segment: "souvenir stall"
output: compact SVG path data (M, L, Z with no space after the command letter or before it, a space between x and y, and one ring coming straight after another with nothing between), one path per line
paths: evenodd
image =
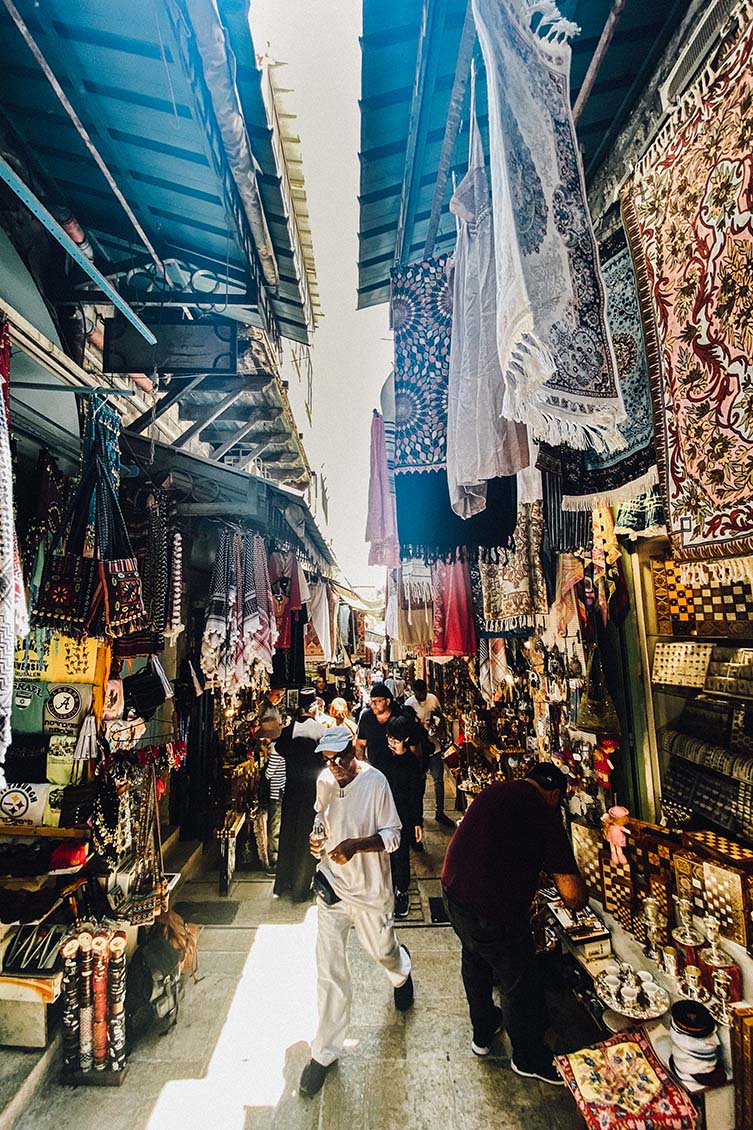
M325 699L327 689L341 686L331 672L336 656L348 662L354 639L350 616L344 615L329 564L313 557L291 530L266 528L264 534L219 520L206 531L209 558L213 558L206 605L197 618L199 676L211 722L212 749L207 752L214 765L213 803L208 827L218 829L220 849L220 893L227 894L236 865L269 867L264 770L271 740L260 725L271 681L286 692L279 710L282 717L296 714L298 692L303 685L321 680Z
M168 907L170 883L163 867L159 802L185 755L185 741L173 715L173 688L161 661L172 668L166 652L181 630L182 583L180 537L171 519L168 493L153 485L142 495L122 477L120 417L107 401L88 391L80 396L81 447L78 465L62 452L59 459L36 443L17 443L9 410L11 363L7 327L3 325L0 366L4 396L0 416L0 478L3 492L2 559L7 571L2 589L2 787L0 793L0 1038L3 1044L42 1048L49 1040L48 1007L58 1001L64 1035L64 1079L73 1083L117 1083L126 1070L126 962L139 942L139 927L151 926Z
M631 1117L655 1100L656 1125L694 1126L701 1110L709 1127L749 1125L751 1080L745 1055L748 1011L733 1004L753 997L749 856L753 847L753 496L745 376L751 350L746 272L753 235L744 196L749 154L750 6L741 5L724 43L629 173L619 203L591 224L573 129L554 128L570 118L563 75L570 64L567 20L523 30L493 0L473 0L490 115L486 154L471 101L469 169L450 201L458 226L454 253L394 267L390 286L396 360L372 423L368 535L371 562L387 569L387 629L441 700L460 753L459 786L470 798L492 781L524 774L533 759L555 759L569 776L568 816L576 855L592 896L591 910L572 916L546 896L547 935L579 964L594 1013L613 1039L560 1065L589 1125L600 1126L595 1113L615 1055L650 1068L652 1095L634 1095ZM519 168L530 193L501 191L511 167ZM635 1021L646 1025L627 1050L619 1031ZM553 274L568 281L553 298L540 284Z

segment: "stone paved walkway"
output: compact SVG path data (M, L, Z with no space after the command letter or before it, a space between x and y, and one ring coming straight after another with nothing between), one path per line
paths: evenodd
M408 1015L395 1012L390 985L381 970L368 961L352 935L350 953L355 989L353 1020L346 1053L318 1096L304 1101L297 1093L298 1077L309 1056L308 1043L315 1029L315 908L272 899L272 883L260 875L239 873L229 897L236 904L230 925L205 925L200 936L200 982L189 985L178 1025L169 1035L148 1040L133 1053L126 1082L120 1089L63 1088L53 1081L39 1093L17 1126L17 1130L282 1130L513 1130L575 1130L583 1125L568 1093L512 1074L501 1044L485 1062L471 1053L467 1008L459 975L459 946L451 928L409 924L401 933L413 955L416 1003ZM428 922L428 896L435 893L447 834L428 821L428 851L414 858L419 875L411 918ZM184 886L179 899L188 902L220 902L214 873Z

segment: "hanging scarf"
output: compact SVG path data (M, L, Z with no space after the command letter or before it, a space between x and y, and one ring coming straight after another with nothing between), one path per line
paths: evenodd
M392 568L398 566L400 561L397 531L394 495L390 491L389 476L385 440L385 419L375 411L372 417L370 455L370 473L366 530L365 540L370 543L368 564Z
M489 707L494 706L501 684L504 680L508 670L506 646L505 640L500 638L484 638L479 641L479 689Z
M220 532L218 547L212 578L201 651L201 666L208 680L226 692L240 689L250 684L255 656L253 640L260 623L254 582L252 537L223 527Z
M626 417L618 426L623 441L620 450L599 453L593 450L579 452L563 447L563 507L567 510L589 510L596 506L612 506L635 497L658 483L650 389L636 285L629 251L624 245L624 235L621 228L618 235L620 249L603 263L602 271L607 289L607 313L613 341Z
M432 654L442 656L475 656L477 643L475 630L469 571L465 560L452 563L437 562L432 568L434 595L434 616Z
M615 525L615 534L631 539L645 537L666 536L666 524L659 486L654 486L649 490L628 501L622 503L619 508Z
M570 623L579 616L576 592L577 585L583 582L585 574L583 560L570 553L561 553L558 558L557 582L555 603L557 616L557 632L560 637L565 637L568 633Z
M496 258L498 352L505 383L503 409L505 417L527 423L535 438L583 449L611 450L622 442L616 425L625 418L605 312L605 299L570 106L569 81L571 53L567 40L579 29L560 17L554 2L525 4L520 0L473 0L472 7L487 74L490 140L490 162ZM540 19L534 32L529 23L538 12Z
M453 560L461 548L493 548L509 546L515 522L515 483L513 478L492 479L487 490L487 510L464 523L451 509L446 466L447 425L447 397L451 328L451 302L447 255L420 263L393 268L391 309L395 346L395 473L398 534L402 559Z
M448 383L447 470L452 511L465 519L486 509L487 480L501 476L508 476L528 466L529 456L525 425L505 420L502 410L503 379L496 345L496 284L491 203L482 143L475 116L475 87L472 87L469 170L450 200L450 210L457 216L458 226L453 283L453 315Z
M309 590L310 598L308 602L309 621L313 627L319 642L325 662L331 662L334 655L329 602L329 590L325 580L309 581Z
M271 672L274 647L277 637L277 626L268 567L266 548L263 539L258 535L253 535L252 549L254 582L259 619L259 624L253 636L255 656L267 672Z
M487 629L501 634L520 631L525 628L545 628L548 611L547 594L541 556L543 533L543 508L541 502L519 506L518 521L515 532L515 549L509 553L506 561L500 564L480 563L484 619Z
M541 471L544 507L544 517L549 543L555 553L575 553L590 552L592 541L592 523L590 511L564 511L563 506L562 462L559 449L551 449L543 444L539 450L538 465Z

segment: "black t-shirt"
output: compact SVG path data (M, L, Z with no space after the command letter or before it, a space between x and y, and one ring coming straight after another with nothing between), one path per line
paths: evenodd
M521 780L493 784L484 790L472 803L449 843L442 874L442 887L461 906L494 924L502 924L515 920L529 908L536 890L539 873L578 874L578 868L559 811L549 808L533 785Z
M369 762L382 772L389 778L391 761L393 756L387 744L387 726L392 717L398 715L401 711L393 704L391 713L384 723L378 721L371 708L366 708L362 711L358 725L357 738L365 741L367 746L367 755Z

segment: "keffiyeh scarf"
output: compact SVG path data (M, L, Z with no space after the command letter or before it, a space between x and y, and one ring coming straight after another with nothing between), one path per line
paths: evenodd
M208 680L226 692L237 690L249 685L255 656L253 641L260 622L255 589L252 537L223 527L220 535L207 608L207 615L201 650L201 666Z
M523 0L473 0L472 7L487 74L490 136L490 158L496 262L498 352L505 383L503 410L505 417L527 423L535 439L605 452L621 444L617 424L624 418L615 361L605 316L605 300L570 106L569 90L570 50L567 39L579 29L560 17L554 2L527 3ZM530 22L539 17L534 31Z

